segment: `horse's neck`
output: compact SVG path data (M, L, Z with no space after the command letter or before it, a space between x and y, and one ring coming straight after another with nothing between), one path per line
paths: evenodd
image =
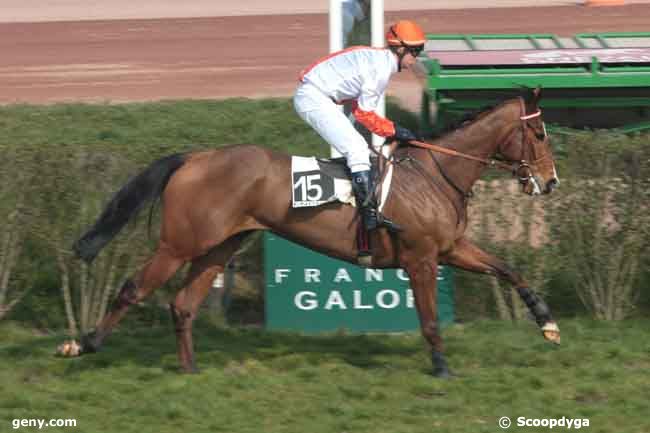
M505 116L499 111L511 109L511 107L506 106L487 114L481 119L442 138L440 143L444 146L462 153L485 159L489 159L496 154L500 144L512 132L513 124L511 116ZM466 193L470 191L472 186L480 177L486 166L482 163L456 156L445 156L444 158L438 157L447 175Z
M443 139L446 146L461 152L484 158L489 158L495 155L501 143L511 134L513 128L518 124L512 120L516 118L514 114L503 115L505 110L514 111L510 105L504 105L502 107L484 115L481 119L475 121L451 134Z

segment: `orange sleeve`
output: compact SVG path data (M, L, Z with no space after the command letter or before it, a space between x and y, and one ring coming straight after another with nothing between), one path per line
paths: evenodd
M395 135L395 128L393 122L376 114L374 111L365 111L360 109L357 102L353 100L352 105L352 113L357 121L358 121L366 128L373 133L383 137L389 137Z

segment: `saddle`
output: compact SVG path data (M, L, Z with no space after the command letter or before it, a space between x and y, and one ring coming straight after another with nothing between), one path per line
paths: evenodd
M385 227L391 231L398 232L403 230L400 226L382 215L381 209L387 197L387 190L386 195L382 194L382 189L390 189L390 181L387 186L384 183L386 172L386 168L379 157L372 156L370 159L371 165L371 176L373 188L370 194L370 201L377 210L378 223L380 227ZM352 177L345 158L341 157L336 158L317 158L319 169L324 173L336 179L344 179L348 180Z
M344 157L338 157L334 158L315 158L321 171L334 178L341 179L351 179L351 173ZM378 157L370 157L371 167L371 174L374 176L378 169Z
M357 205L352 188L351 174L344 158L321 158L292 156L291 168L292 182L292 207L297 208L318 206L336 201ZM383 227L393 232L402 231L401 227L383 216L382 211L383 207L387 201L393 174L393 164L386 164L386 158L371 157L371 181L372 189L369 195L371 206L376 210L378 227ZM370 252L368 232L362 218L357 231L357 246L360 253L358 259L361 266L370 266L372 259Z

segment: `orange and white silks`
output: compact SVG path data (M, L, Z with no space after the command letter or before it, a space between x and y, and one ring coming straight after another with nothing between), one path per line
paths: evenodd
M299 115L311 126L332 146L347 158L348 165L353 172L369 169L369 154L368 145L336 104L352 101L353 114L358 121L373 133L386 137L394 134L394 126L392 122L376 114L375 111L392 75L398 71L398 59L389 49L364 47L352 47L329 55L318 60L303 71L300 76L300 83L294 96L294 105Z
M389 137L395 135L395 128L393 122L385 118L380 116L375 111L365 111L361 109L356 101L352 101L352 113L357 121L363 125L367 129L373 133L382 137Z

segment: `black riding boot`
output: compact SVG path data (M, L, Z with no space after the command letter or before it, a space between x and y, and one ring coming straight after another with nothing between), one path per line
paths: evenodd
M370 176L370 170L360 171L361 172L352 173L352 183L353 191L357 205L360 210L362 216L365 229L369 231L377 228L378 223L376 210L374 201L370 196L373 186Z
M352 186L356 202L360 212L362 221L358 228L357 237L358 259L360 264L364 266L370 266L372 254L370 247L369 231L373 230L377 228L377 214L374 203L371 196L372 192L372 183L370 177L370 170L352 173Z
M401 227L378 212L377 207L377 203L372 195L374 186L370 170L352 173L352 184L353 190L357 204L361 212L365 228L368 232L380 226L384 227L393 232L398 232L403 231Z

